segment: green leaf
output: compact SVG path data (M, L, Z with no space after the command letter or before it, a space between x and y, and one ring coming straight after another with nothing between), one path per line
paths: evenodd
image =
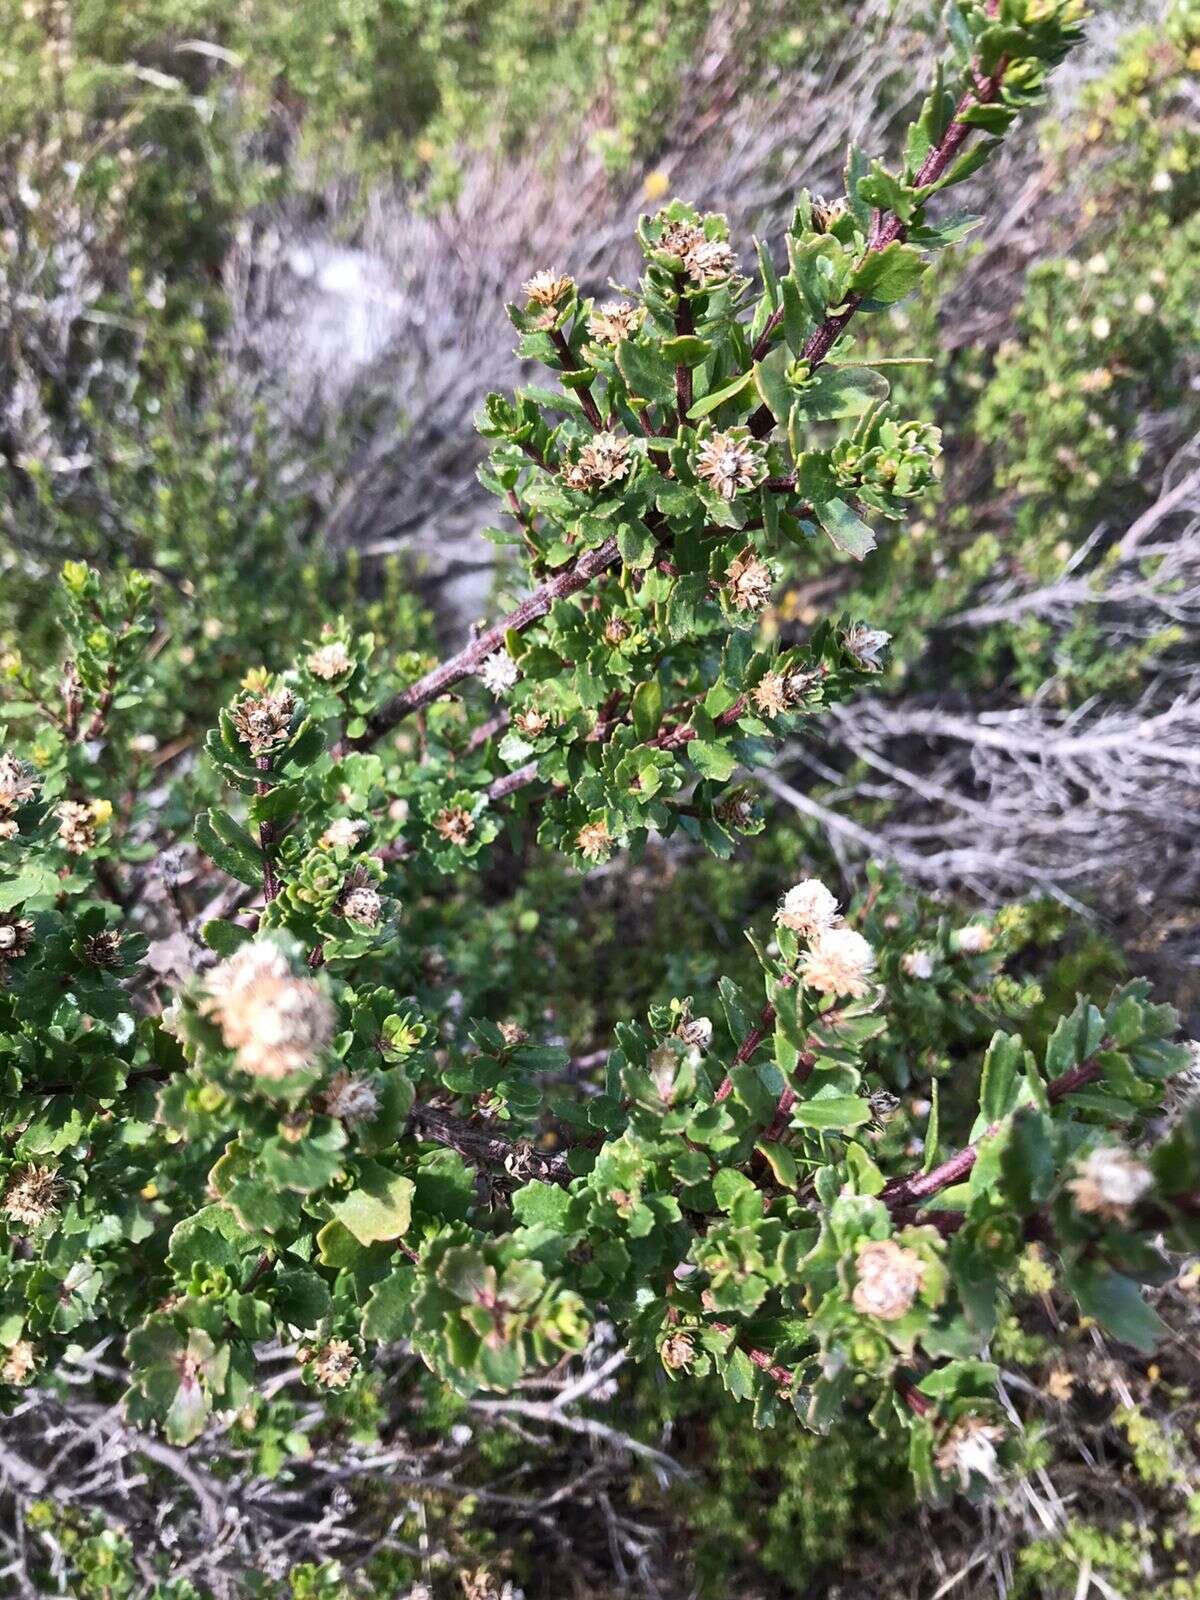
M816 505L814 509L817 519L835 547L857 560L862 560L875 546L876 542L871 528L857 516L851 508L840 498L832 498Z
M726 402L740 395L755 380L752 368L722 388L711 393L698 400L687 413L689 420L699 420L713 411Z
M260 848L247 832L226 813L216 810L199 813L196 819L194 835L196 845L223 872L250 886L257 887L262 880L262 858Z
M737 768L739 762L727 744L697 739L690 742L687 747L688 758L703 777L719 782L725 782Z
M1155 1310L1145 1302L1140 1286L1128 1277L1105 1268L1079 1268L1069 1276L1069 1285L1084 1313L1094 1318L1111 1335L1145 1353L1152 1351L1167 1329Z
M901 300L913 290L926 270L927 264L920 251L910 245L893 242L882 249L868 252L850 278L850 290L870 300L886 304Z
M983 1062L980 1089L980 1117L984 1127L999 1121L1015 1108L1021 1087L1024 1058L1024 1042L1017 1036L998 1033L993 1035Z
M684 335L664 341L661 346L662 354L673 364L691 368L702 364L712 352L713 347L710 341L693 335Z
M224 958L230 956L244 943L254 938L251 931L234 923L225 921L208 921L202 926L201 935L208 947Z
M638 685L633 695L631 705L633 725L639 741L646 742L657 733L663 715L663 693L659 678L651 678Z
M415 1273L407 1266L398 1269L374 1286L363 1313L362 1332L364 1339L384 1343L392 1342L407 1336L412 1327L415 1292Z
M322 1319L329 1314L331 1303L329 1290L323 1279L309 1268L296 1269L274 1273L271 1297L275 1312L281 1321L306 1331L314 1330Z
M406 1177L394 1174L373 1160L359 1163L356 1186L343 1200L332 1207L333 1215L364 1245L402 1237L410 1225L414 1184Z
M674 399L674 367L660 355L656 348L625 339L617 349L617 365L632 396L648 402L667 403Z
M862 1125L871 1119L870 1105L866 1099L855 1095L834 1095L800 1102L793 1106L791 1114L792 1122L801 1126L822 1130L837 1130L848 1129Z
M617 532L617 545L622 560L626 566L635 569L645 569L653 561L656 548L655 538L642 522L635 523L622 523Z

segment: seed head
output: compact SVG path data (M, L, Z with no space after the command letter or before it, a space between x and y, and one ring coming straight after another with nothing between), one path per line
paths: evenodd
M8 914L0 914L0 971L7 962L19 959L26 954L34 941L34 925L29 919L14 917Z
M378 927L382 917L383 903L377 891L368 885L358 885L351 888L344 896L341 903L342 914L346 919L370 928Z
M743 490L755 487L766 477L766 462L762 450L743 428L721 433L714 433L707 438L692 462L696 475L725 500L731 501Z
M713 239L700 242L689 253L686 263L688 274L696 283L702 286L728 278L735 268L735 259L733 250L727 241Z
M689 1046L703 1053L707 1051L711 1043L714 1029L712 1020L704 1015L700 1017L690 1017L680 1022L675 1031L678 1037Z
M841 198L832 201L813 195L811 202L811 220L814 231L821 233L828 232L846 211L846 201Z
M661 1346L660 1355L663 1364L666 1369L673 1372L687 1369L695 1358L695 1349L692 1339L683 1331L674 1331L668 1335Z
M529 1034L527 1030L515 1022L509 1021L502 1021L498 1026L506 1048L513 1049L528 1042Z
M958 931L954 938L955 947L964 954L976 955L986 953L994 945L994 934L990 928L982 924L972 924Z
M120 933L114 929L104 929L85 938L83 949L84 958L93 966L99 968L113 968L121 965L122 958Z
M9 1216L33 1230L57 1214L59 1201L65 1192L65 1186L52 1167L29 1165L16 1171L5 1192L2 1208Z
M34 1370L36 1359L35 1347L28 1340L20 1339L7 1349L0 1367L0 1380L11 1385L18 1386L23 1385Z
M93 806L79 802L67 801L59 805L56 813L60 822L57 832L58 839L68 852L75 855L83 855L95 846L96 838L96 820Z
M727 567L728 590L732 604L737 611L760 611L770 600L773 581L770 568L748 547Z
M1118 1222L1128 1222L1131 1207L1137 1203L1153 1185L1153 1178L1149 1169L1122 1146L1110 1145L1096 1148L1080 1163L1076 1176L1068 1180L1066 1186L1073 1194L1076 1208L1081 1212Z
M325 1114L341 1121L349 1128L370 1122L378 1114L380 1103L378 1092L369 1078L353 1074L343 1069L337 1072L330 1082L321 1102Z
M856 1280L852 1295L852 1304L860 1314L886 1321L898 1320L912 1308L920 1290L927 1266L915 1252L888 1239L860 1245L855 1262Z
M795 885L786 892L775 914L776 923L795 932L803 938L811 940L824 931L833 927L838 920L838 903L834 895L819 879L806 879Z
M891 636L886 631L871 628L858 622L842 634L842 643L861 668L870 672L878 672L882 670L881 654L890 641Z
M686 268L694 252L705 244L706 240L703 229L695 224L685 220L677 220L667 223L662 232L656 246L658 250L679 260Z
M587 325L590 336L600 344L615 345L628 338L639 328L644 318L644 310L625 301L607 303L593 310L588 319Z
M623 479L631 468L630 440L606 431L596 434L591 442L583 447L576 462L565 469L563 476L568 487L577 490L593 491Z
M342 676L353 668L354 662L343 642L335 640L319 647L306 658L307 670L315 677L328 681Z
M333 1035L334 1009L319 984L311 978L294 976L284 953L270 940L257 940L245 945L207 974L207 996L200 1009L218 1023L226 1047L235 1051L237 1068L251 1075L272 1082L315 1063Z
M561 275L551 270L543 269L534 274L523 286L523 291L530 306L545 307L557 307L576 290L574 280L568 275Z
M576 848L586 859L598 863L606 862L612 850L613 844L606 821L602 819L586 823L576 835Z
M434 828L446 842L462 847L466 845L474 830L474 821L470 813L461 805L444 808L434 819Z
M752 826L756 819L756 808L751 794L746 789L736 789L724 797L716 807L717 819L728 827L740 830L745 830Z
M996 1447L1005 1437L1004 1429L979 1417L966 1416L958 1419L951 1427L935 1452L934 1462L939 1472L948 1477L956 1476L962 1489L968 1488L973 1473L994 1484L999 1474L999 1463Z
M366 826L364 822L342 817L334 819L320 837L319 844L326 849L353 848Z
M506 650L497 650L485 658L479 669L478 675L485 688L496 697L500 697L516 683L520 675L517 664Z
M317 1382L325 1388L342 1389L350 1383L358 1366L358 1361L349 1342L340 1338L329 1341L315 1352L303 1352L312 1363L314 1376Z
M629 637L631 631L627 622L619 616L610 616L605 625L604 635L606 642L613 646L619 645Z
M535 706L531 706L513 715L513 725L525 738L534 739L541 737L552 725L552 718Z
M7 816L32 800L36 795L38 784L33 768L26 763L18 760L7 752L0 753L0 816Z
M843 927L829 927L817 933L810 948L799 963L803 984L828 995L860 998L869 991L868 979L875 966L874 952L868 942L854 930Z
M926 949L916 949L906 953L902 960L903 971L910 977L924 981L932 977L934 968L932 953Z
M751 692L751 696L757 709L767 716L781 715L787 709L789 702L788 685L785 675L768 671Z
M256 756L270 750L286 739L295 707L295 697L289 689L284 688L276 691L250 695L232 709L230 717L240 738Z

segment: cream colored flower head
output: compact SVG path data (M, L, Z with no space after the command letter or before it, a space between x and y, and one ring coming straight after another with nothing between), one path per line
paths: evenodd
M0 816L11 814L34 798L37 792L38 782L33 768L5 752L0 754Z
M861 668L871 672L882 671L882 655L892 636L883 630L870 628L865 624L857 623L843 633L842 638L845 647Z
M1075 1206L1080 1212L1097 1215L1107 1220L1123 1222L1128 1220L1131 1208L1153 1187L1153 1176L1148 1168L1121 1145L1106 1145L1093 1150L1079 1165L1075 1176L1067 1181L1066 1187L1073 1194Z
M576 835L576 848L586 859L598 863L606 862L612 850L613 844L606 821L602 819L585 824Z
M344 817L340 817L332 820L320 838L319 844L326 849L353 848L366 826L365 822Z
M600 432L581 450L577 461L567 466L563 473L564 480L571 489L592 491L620 481L626 477L632 465L630 453L630 440L609 432Z
M380 1103L378 1092L370 1079L341 1069L332 1078L322 1098L321 1105L326 1115L341 1121L348 1127L355 1127L370 1122L378 1114Z
M30 1165L17 1170L10 1179L0 1207L10 1218L33 1230L57 1215L60 1201L66 1190L65 1184L58 1178L56 1170L48 1166Z
M231 710L230 717L241 741L256 755L269 751L287 737L295 707L295 697L289 689L284 688L277 691L251 694Z
M360 884L350 888L343 897L341 904L341 910L344 918L368 928L377 928L382 920L383 903L379 894L372 886Z
M991 929L983 924L971 924L955 933L953 941L956 948L964 954L976 955L986 953L994 945L994 935Z
M993 1484L999 1476L1000 1465L996 1447L1006 1436L1003 1428L982 1418L967 1416L958 1419L951 1427L935 1451L934 1462L939 1472L948 1477L957 1477L961 1488L967 1489L974 1474Z
M628 338L639 328L644 318L644 309L625 301L608 303L593 310L588 317L587 327L591 338L599 343L615 345Z
M928 949L921 948L907 952L902 959L902 968L907 976L923 981L932 977L934 969L933 957Z
M485 688L496 697L500 697L515 685L520 676L519 668L507 650L497 650L486 657L479 668L478 675Z
M226 1047L233 1050L238 1068L252 1076L273 1082L316 1063L332 1038L335 1014L327 995L315 978L295 976L284 952L272 940L260 939L245 945L207 974L201 1012L216 1021Z
M786 892L775 914L776 923L795 932L803 938L810 939L835 925L839 918L838 902L833 894L819 879L806 879L796 884Z
M726 572L728 593L734 609L742 612L762 610L770 601L773 584L773 577L770 567L748 548L729 565Z
M869 980L875 966L874 952L866 939L850 928L836 926L820 930L799 962L802 984L828 995L861 998L870 988Z
M354 663L343 642L335 640L321 646L312 652L306 659L306 666L311 674L323 680L332 680L341 676L350 671Z
M725 500L732 500L744 490L756 487L767 475L764 451L743 428L709 435L692 461L696 476Z
M869 1242L859 1246L855 1264L856 1281L852 1293L852 1304L859 1313L885 1321L897 1320L907 1314L917 1300L926 1271L926 1264L914 1251L891 1240Z

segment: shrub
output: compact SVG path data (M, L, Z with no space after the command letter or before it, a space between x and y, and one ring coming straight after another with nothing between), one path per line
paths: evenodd
M940 437L891 402L886 371L849 355L858 321L900 301L965 222L932 220L927 203L977 170L1077 36L1076 0L1005 0L953 11L952 52L910 132L899 172L851 150L843 201L801 194L779 269L763 250L757 290L739 271L724 219L674 200L638 228L645 275L626 301L596 307L556 268L533 273L511 313L523 354L559 379L486 400L479 425L492 447L483 473L531 579L527 594L457 654L435 664L343 620L314 631L290 669L250 668L206 739L202 770L147 771L145 741L169 734L178 680L155 656L155 579L136 571L107 582L78 562L62 574L66 656L49 667L9 662L11 737L0 760L0 1056L5 1088L0 1206L8 1239L0 1321L9 1389L54 1378L86 1342L124 1340L130 1419L187 1446L221 1413L253 1420L262 1349L295 1344L304 1382L337 1404L365 1390L378 1349L403 1341L453 1394L499 1393L583 1350L600 1320L673 1386L712 1377L760 1423L835 1428L848 1410L906 1442L921 1493L981 1495L1024 1449L997 1399L989 1344L1020 1298L1056 1274L1083 1314L1143 1350L1160 1327L1140 1291L1196 1233L1197 1122L1158 1127L1165 1082L1186 1066L1173 1015L1140 980L1031 1022L1043 995L999 973L994 951L1032 938L1030 910L961 926L910 907L882 876L849 911L820 878L804 875L751 930L752 977L718 973L703 1007L680 995L618 1020L596 1094L547 1093L569 1054L532 1036L538 996L514 986L489 1016L437 986L437 919L536 819L539 843L585 870L674 838L728 862L764 824L742 774L874 680L889 643L876 618L832 614L787 648L757 627L790 547L861 558L931 483ZM972 1072L921 1107L919 1145L886 1126L898 1092L937 1079L949 1050ZM992 1007L1030 1027L990 1029Z

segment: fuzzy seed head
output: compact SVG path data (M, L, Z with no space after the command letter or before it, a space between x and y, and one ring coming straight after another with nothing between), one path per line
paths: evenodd
M695 246L689 254L686 265L689 277L701 287L727 279L734 270L736 262L732 248L726 240L706 240Z
M994 934L990 928L981 924L972 924L958 931L954 940L957 949L964 954L975 955L986 953L994 945Z
M121 935L114 929L104 929L88 937L84 942L83 951L85 959L93 966L99 968L113 968L121 965Z
M663 230L656 247L660 251L681 261L686 268L694 252L702 247L706 242L704 230L695 224L685 220L676 220L668 223Z
M811 940L824 931L833 927L838 920L839 911L837 899L819 879L806 879L795 885L786 892L775 914L776 923L797 933L800 937Z
M0 755L0 816L9 815L32 800L37 793L38 783L32 767L5 752Z
M380 1100L377 1090L369 1078L351 1073L343 1069L337 1072L330 1082L321 1102L324 1113L352 1128L372 1121L380 1109Z
M1096 1215L1106 1220L1123 1222L1128 1220L1131 1209L1153 1186L1153 1178L1149 1169L1122 1146L1110 1145L1094 1149L1080 1164L1076 1175L1067 1181L1066 1187L1072 1192L1076 1208L1081 1212Z
M462 806L445 807L434 819L434 827L444 841L462 847L467 844L474 830L474 821L469 812Z
M743 830L750 828L756 820L756 808L751 794L743 789L737 789L725 796L716 807L716 815L721 822L728 827Z
M669 1334L661 1346L660 1355L664 1367L669 1371L678 1371L687 1369L695 1358L695 1349L692 1339L683 1331L676 1331Z
M358 1361L349 1342L340 1338L329 1341L315 1352L308 1352L313 1368L313 1373L317 1382L324 1387L334 1389L344 1389L351 1381L358 1367Z
M979 1417L966 1416L958 1419L951 1427L935 1452L934 1462L939 1472L948 1477L956 1477L964 1490L969 1486L973 1474L993 1483L997 1480L1000 1468L996 1447L1005 1437L1004 1429Z
M295 707L295 698L290 690L284 688L277 691L251 694L232 709L230 716L239 737L255 755L267 752L282 742L287 736Z
M234 1051L238 1068L252 1076L274 1082L315 1063L333 1035L334 1009L320 985L312 978L294 976L284 953L267 939L246 944L211 971L206 980L207 996L200 1009L219 1025L225 1045Z
M59 1202L66 1189L53 1167L29 1165L16 1171L6 1189L3 1201L3 1210L8 1216L32 1230L57 1215Z
M702 1053L707 1051L711 1043L714 1029L712 1020L704 1016L699 1017L690 1017L680 1022L676 1030L677 1036L690 1047Z
M625 478L631 467L629 440L609 432L601 432L596 434L591 442L583 447L576 462L565 469L563 476L568 487L577 490L594 491Z
M598 863L606 862L612 850L613 844L606 821L602 819L585 824L576 835L576 848L586 859Z
M378 927L382 917L383 903L381 898L376 890L366 885L360 885L350 889L345 895L341 904L342 914L346 919L370 928Z
M531 706L513 716L513 725L526 739L537 739L546 733L553 723L550 716L535 706Z
M588 318L587 327L591 338L597 342L608 345L616 345L636 332L644 318L644 310L625 301L607 303L594 309Z
M485 658L479 669L478 675L485 688L496 697L500 697L517 682L520 674L517 664L506 650L497 650Z
M875 957L871 945L854 930L843 927L830 927L819 931L800 963L801 978L805 985L828 995L860 998L868 992L870 974L874 971Z
M60 842L69 853L82 856L94 847L96 840L95 816L92 806L80 802L66 801L59 805L56 811L59 821L57 836Z
M736 610L742 612L754 612L762 610L770 600L773 581L770 568L748 548L727 567L728 590L731 601Z
M906 975L912 978L923 981L932 977L934 968L932 953L926 949L916 949L906 953L902 959L902 968Z
M607 620L604 630L605 641L614 647L622 643L629 637L631 631L628 624L622 617L612 616Z
M522 287L530 307L556 308L575 291L575 282L570 276L543 269L534 274Z
M847 650L862 669L871 672L882 671L882 653L890 641L891 635L881 629L873 629L864 624L857 623L843 633L842 640Z
M856 1281L852 1294L852 1305L861 1314L885 1321L894 1321L904 1316L912 1307L920 1290L926 1269L925 1264L915 1252L890 1240L869 1242L859 1247L856 1260Z
M367 825L363 822L344 817L334 818L319 840L319 844L325 849L353 848Z
M328 681L341 677L352 669L354 662L342 641L331 641L313 651L306 659L307 670L315 677Z
M714 433L706 440L694 459L694 469L697 477L725 500L732 501L740 492L757 486L766 475L766 464L762 451L743 429L736 432Z
M501 1021L498 1026L506 1047L510 1049L516 1048L528 1042L529 1034L527 1030L517 1023L510 1021Z
M0 1366L0 1380L11 1385L19 1386L25 1383L34 1370L36 1358L35 1347L28 1340L20 1339L6 1350Z
M788 684L785 675L773 672L767 672L751 692L751 697L757 709L766 716L780 715L787 710L789 702Z

